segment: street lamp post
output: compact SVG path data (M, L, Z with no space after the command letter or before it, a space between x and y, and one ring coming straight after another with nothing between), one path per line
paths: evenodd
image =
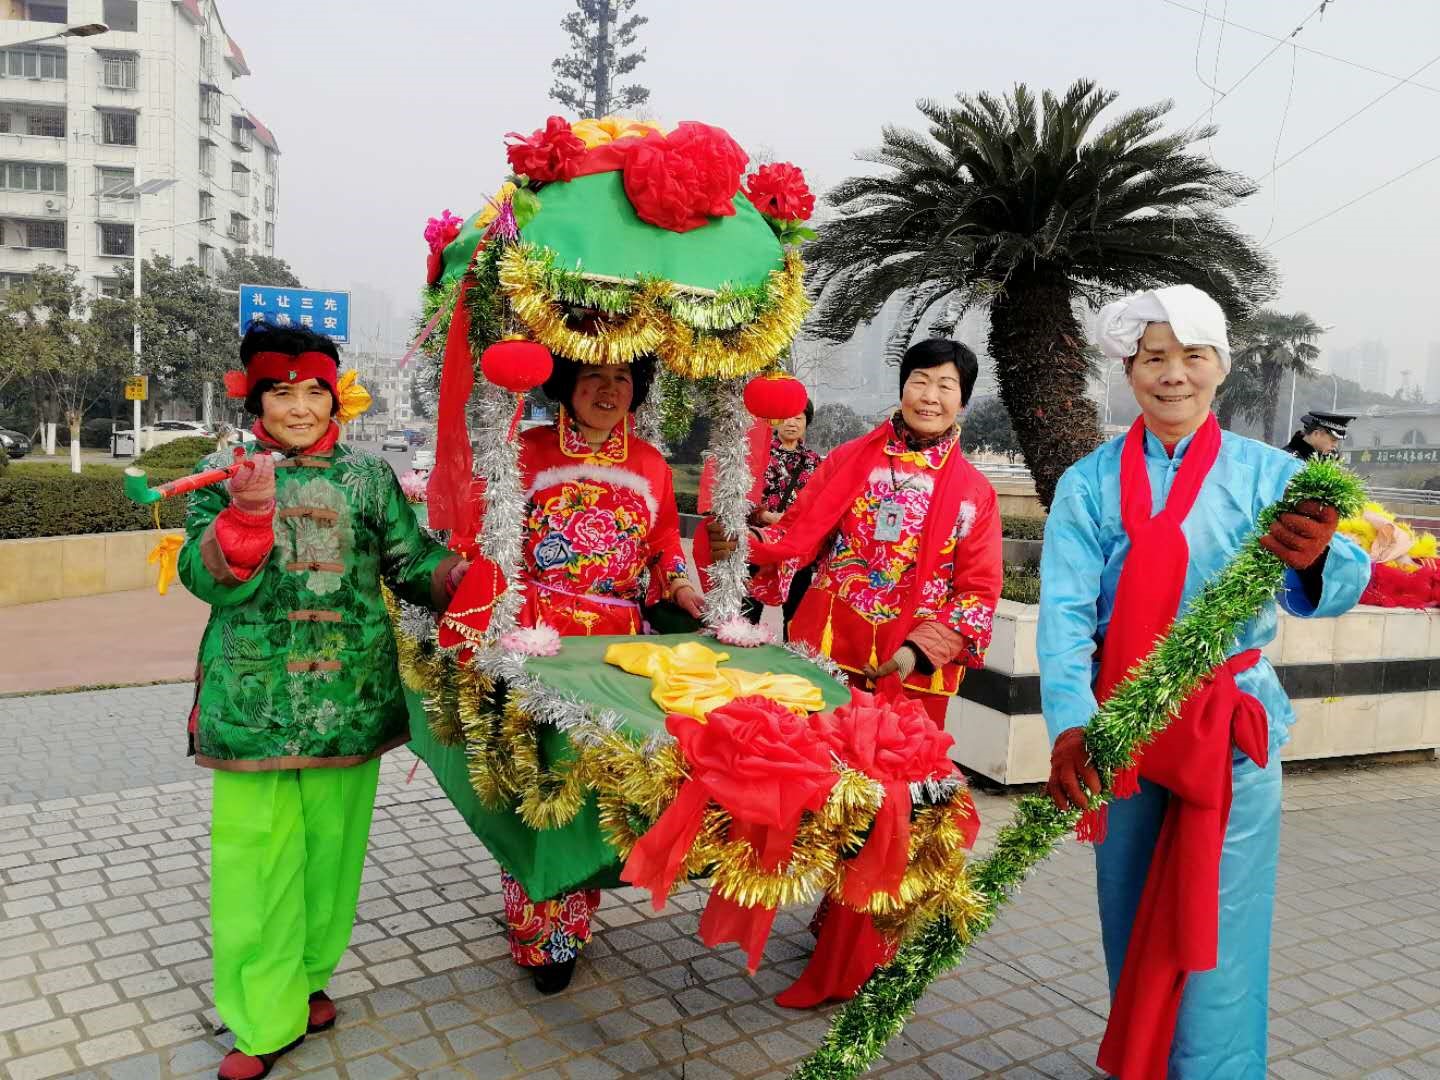
M6 42L0 45L5 49L24 47L61 38L84 38L103 34L109 31L108 25L102 22L68 26L59 31L38 37L14 42Z
M141 225L143 217L143 197L158 193L177 183L175 178L151 180L141 183L137 178L132 184L116 192L120 196L135 197L135 217L133 251L134 264L132 281L133 317L133 373L137 376L142 375L142 336L140 314L140 302L142 294L142 258L139 238L142 233ZM141 452L142 403L138 396L134 403L132 439L132 458L138 458Z

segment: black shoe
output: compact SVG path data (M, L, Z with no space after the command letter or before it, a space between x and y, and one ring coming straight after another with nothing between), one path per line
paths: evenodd
M548 995L557 993L566 989L571 981L576 965L576 957L564 962L538 966L531 969L533 984L540 993Z

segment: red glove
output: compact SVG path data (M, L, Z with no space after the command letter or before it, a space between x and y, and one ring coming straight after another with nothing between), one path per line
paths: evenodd
M1050 777L1045 790L1057 807L1063 811L1072 808L1083 810L1088 808L1089 800L1085 788L1091 794L1100 794L1101 782L1099 774L1091 762L1085 742L1085 728L1076 726L1061 732L1052 748Z
M263 515L274 507L276 486L275 481L275 459L268 453L261 453L246 460L243 467L228 482L232 505L244 513Z
M1339 518L1337 509L1307 499L1295 507L1293 511L1280 514L1271 525L1268 534L1260 538L1259 543L1293 570L1305 570L1314 564L1326 550L1337 529Z

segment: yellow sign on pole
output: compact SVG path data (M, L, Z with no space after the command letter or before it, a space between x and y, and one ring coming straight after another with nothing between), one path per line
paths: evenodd
M124 388L124 396L126 401L143 401L148 400L148 376L142 375L126 377Z

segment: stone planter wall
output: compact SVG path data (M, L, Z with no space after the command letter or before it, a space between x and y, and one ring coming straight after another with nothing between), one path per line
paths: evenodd
M177 530L147 530L139 531L0 541L0 607L144 588L154 584L155 568L147 563L147 556L161 537Z
M1282 756L1288 761L1440 748L1440 643L1440 613L1359 607L1337 619L1307 620L1280 614L1278 636L1265 651L1294 703L1297 720ZM947 727L956 740L957 759L966 766L1002 784L1037 783L1049 776L1049 744L1040 708L1036 628L1038 607L1001 600L985 669L969 673L950 709Z

